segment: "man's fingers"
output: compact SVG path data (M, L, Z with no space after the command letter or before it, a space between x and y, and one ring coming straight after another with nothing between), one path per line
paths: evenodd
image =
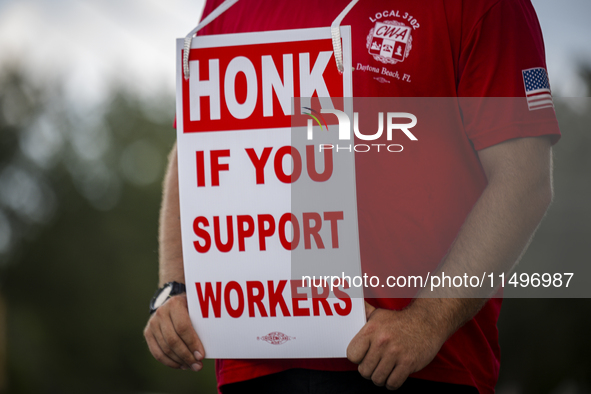
M181 365L187 365L176 353L172 348L168 341L175 343L171 338L166 338L165 329L162 325L155 327L153 331L154 337L160 348L164 354L177 363Z
M178 314L173 318L171 314L171 318L175 330L178 335L183 341L196 360L197 361L202 361L205 355L205 350L192 324L188 313L184 314Z
M150 351L157 361L169 367L174 368L180 368L182 365L176 362L169 357L163 352L151 331L147 330L145 337Z
M377 385L386 387L393 390L399 388L405 381L410 373L421 369L429 364L441 346L433 338L433 329L423 323L418 325L416 315L409 309L402 311L391 311L383 309L375 309L366 303L366 310L370 315L368 321L350 343L347 349L347 356L350 361L359 364L358 370L363 377L371 380Z
M161 312L157 310L151 318L145 331L145 337L148 342L152 338L156 344L150 349L155 358L159 361L161 360L157 357L162 357L158 353L162 353L169 359L180 366L186 365L182 361L170 348L163 336L161 329ZM166 365L170 365L163 361L160 361Z
M196 361L200 365L205 356L205 350L192 324L188 311L187 301L185 296L178 296L180 297L175 297L170 300L170 317L173 324L174 328L178 335L184 342Z
M371 380L378 386L384 386L396 365L396 357L392 354L383 354L378 364L374 370L371 376Z
M359 373L366 379L372 379L373 374L376 368L380 362L383 355L382 351L376 343L372 343L369 349L366 353L358 368Z
M177 343L177 348L172 348L184 361L194 369L196 368L193 364L197 362L199 366L204 356L204 348L198 336L193 327L188 313L178 313L178 314L170 316L175 333L180 338L181 342Z
M201 370L203 366L202 361L205 355L204 348L193 327L188 313L186 297L180 295L171 298L152 315L144 332L145 337L149 344L150 351L157 360L168 366L175 368L191 369L195 371Z
M352 339L347 348L347 358L352 362L356 364L360 364L364 358L370 346L369 338L364 334L363 327L362 330Z
M164 339L168 346L175 355L180 359L182 364L189 366L191 366L197 361L194 356L193 353L187 346L183 340L179 335L175 329L173 318L174 317L170 316L160 326L162 335ZM171 358L176 360L176 358L172 357Z
M388 378L386 382L386 388L390 390L396 390L401 387L408 377L411 371L402 366L396 366Z

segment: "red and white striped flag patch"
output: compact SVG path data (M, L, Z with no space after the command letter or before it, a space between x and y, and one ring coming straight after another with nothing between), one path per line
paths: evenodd
M554 107L550 87L547 73L544 68L538 67L540 68L533 68L522 71L528 107L530 111L550 107Z

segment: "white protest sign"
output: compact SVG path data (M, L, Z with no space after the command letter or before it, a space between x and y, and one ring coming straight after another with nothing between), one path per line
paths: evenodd
M361 275L355 193L354 154L319 152L319 144L339 140L336 116L324 114L331 125L329 134L326 123L317 122L308 130L306 119L320 119L314 115L313 101L323 108L340 108L350 113L341 97L352 97L350 28L342 26L344 73L339 73L334 62L330 28L325 28L197 37L193 39L189 59L190 79L184 80L182 63L183 39L177 40L177 130L183 258L190 316L209 358L280 358L345 357L347 345L365 322L363 298L354 294L353 289L329 279L321 288L302 283L301 273L315 277L320 286L318 275ZM325 261L338 262L338 269L322 266ZM293 97L317 97L300 102Z

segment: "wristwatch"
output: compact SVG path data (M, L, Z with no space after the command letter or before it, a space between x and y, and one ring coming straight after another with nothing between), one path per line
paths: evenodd
M168 282L161 288L157 290L152 299L150 303L150 314L152 314L171 297L177 295L181 294L186 292L185 284L177 282Z

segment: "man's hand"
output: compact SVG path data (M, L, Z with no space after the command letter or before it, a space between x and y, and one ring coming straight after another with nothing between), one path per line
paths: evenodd
M449 332L437 328L438 324L429 321L429 316L412 305L403 311L393 311L381 309L377 309L366 303L366 315L368 319L367 323L353 339L347 348L347 356L349 360L359 365L358 370L363 377L371 380L378 386L386 386L389 390L394 390L400 387L411 373L419 371L431 362L447 338Z
M465 221L457 237L436 273L443 272L450 276L488 272L509 272L514 266L526 247L552 200L552 182L551 145L548 137L512 139L479 151L478 155L487 178L488 184ZM374 310L372 306L365 304L368 322L353 339L347 349L348 360L358 364L360 374L380 386L386 385L391 390L401 386L409 374L420 370L429 364L449 336L475 315L487 299L473 289L455 288L443 298L416 298L410 306L401 311Z
M202 360L205 354L203 346L193 327L189 316L186 295L182 294L172 297L156 310L150 318L144 331L144 335L153 356L160 362L172 368L191 369L197 372L203 368Z
M203 366L202 361L205 355L204 348L193 327L188 312L186 293L172 297L156 310L150 318L144 332L147 343L152 354L158 361L172 368L191 369L195 371L201 370ZM175 144L171 152L164 184L163 200L160 215L159 242L160 279L159 286L172 281L184 283L184 275L181 240L178 175L177 153Z

